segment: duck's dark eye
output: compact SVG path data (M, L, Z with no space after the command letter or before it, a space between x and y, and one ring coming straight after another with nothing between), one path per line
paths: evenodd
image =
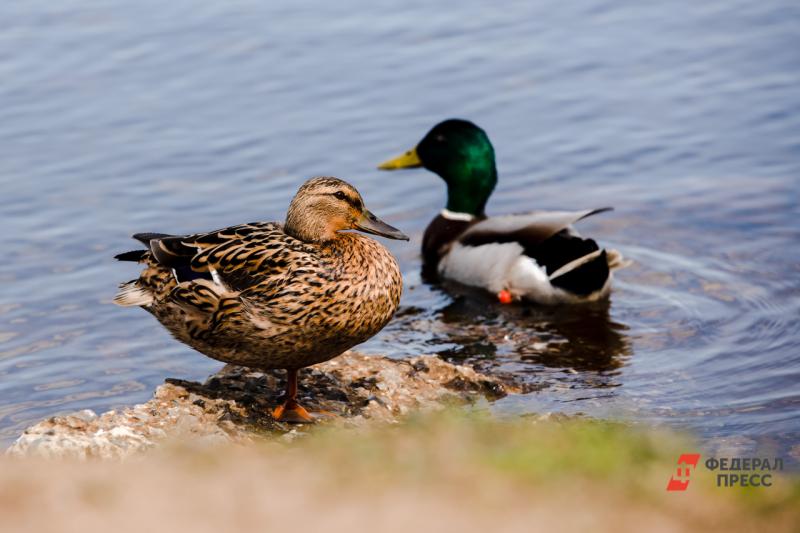
M338 191L333 194L337 199L344 201L348 198L346 196L343 192L339 191Z

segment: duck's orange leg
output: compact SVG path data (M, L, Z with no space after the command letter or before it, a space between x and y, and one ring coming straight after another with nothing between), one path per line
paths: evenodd
M497 297L499 302L503 304L509 304L513 302L513 297L509 290L503 289L497 293Z
M283 422L306 423L311 423L315 419L298 403L296 399L298 387L298 369L287 369L287 382L284 403L274 409L272 415L275 419Z

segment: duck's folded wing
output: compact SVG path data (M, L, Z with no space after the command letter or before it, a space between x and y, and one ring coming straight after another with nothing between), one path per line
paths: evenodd
M177 271L186 275L187 271L208 276L216 283L223 285L228 289L240 291L266 280L271 276L280 275L288 266L287 256L290 250L303 244L284 233L280 225L276 223L249 223L211 232L185 236L171 236L152 238L148 244L155 259L161 264Z
M261 230L270 223L253 223L244 224L210 232L187 235L171 235L155 233L144 233L134 234L134 238L144 243L150 250L158 263L164 266L171 267L189 264L194 257L200 253L231 242L241 242L251 235Z
M529 213L490 217L469 227L458 239L461 244L467 246L479 246L491 243L520 242L525 246L531 246L541 243L577 222L592 215L612 210L611 206L603 208L579 211L539 211Z

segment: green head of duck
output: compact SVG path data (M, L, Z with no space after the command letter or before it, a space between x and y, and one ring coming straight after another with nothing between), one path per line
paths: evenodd
M493 147L484 131L469 121L457 119L451 119L442 122L433 127L416 146L402 155L382 163L378 168L384 170L393 170L405 168L423 167L439 175L447 183L448 193L446 208L450 211L478 216L483 216L485 206L497 182L497 173Z

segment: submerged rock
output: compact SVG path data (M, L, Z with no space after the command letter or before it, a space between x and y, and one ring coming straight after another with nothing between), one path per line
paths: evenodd
M156 389L152 399L143 404L98 415L88 410L68 415L49 418L25 430L7 452L11 455L41 455L50 457L121 458L152 447L169 438L189 438L195 444L243 443L277 433L288 441L303 434L308 428L279 422L272 418L271 409L278 404L284 384L284 371L255 372L246 368L228 365L203 383L172 379ZM413 410L437 409L450 404L471 403L484 398L491 400L505 396L510 386L465 366L454 365L431 355L401 360L347 352L340 357L304 370L301 374L299 400L311 411L326 413L319 423L355 426L376 422L392 423Z

